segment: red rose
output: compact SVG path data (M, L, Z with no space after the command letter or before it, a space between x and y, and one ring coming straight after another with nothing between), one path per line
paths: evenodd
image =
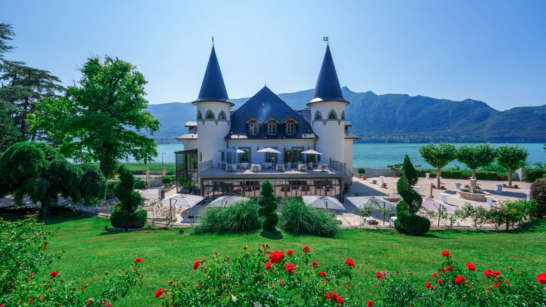
M501 275L500 271L492 271L492 273L495 277L499 277Z
M447 266L445 270L446 272L451 271L453 270L453 266L449 265L451 266Z
M295 268L295 265L292 263L287 263L285 266L286 272L287 270L290 274Z
M349 266L353 266L354 268L355 262L352 258L348 258L345 260L345 264Z
M293 250L289 249L287 251L287 255L292 256L293 254Z
M431 287L431 283L427 281L425 284L426 289L427 288L430 288Z
M380 279L384 276L383 275L381 272L377 272L376 275L377 278Z
M43 247L46 248L49 246L47 244L43 244Z
M55 270L51 272L50 271L49 276L53 278L57 276L59 273L59 271L57 270Z
M442 256L447 257L451 254L450 253L449 250L444 250L441 252Z
M303 252L307 253L311 251L310 250L309 246L304 246L303 248Z
M507 280L505 280L506 285L507 284L509 284L511 283Z
M92 297L87 300L86 301L87 304L89 304L95 301L95 299L96 298Z
M488 270L484 271L484 275L485 277L489 277L492 273L493 271L490 269L486 269Z
M344 299L340 296L337 296L336 298L336 302L342 304L344 303Z
M476 268L474 264L470 263L466 263L466 267L471 271L475 271Z
M33 298L29 298L29 302L31 303L35 300Z
M541 273L536 276L538 277L536 277L539 284L546 284L546 273Z
M166 290L161 288L160 288L155 292L154 297L155 299L156 297L156 299L160 297Z
M437 280L438 285L442 285L442 280L440 279Z
M462 283L465 279L463 276L459 275L455 277L455 283L458 284Z
M314 261L312 261L312 265L316 267L317 266L319 265L318 262Z
M433 273L432 275L435 279L437 277L437 273Z
M200 263L199 261L195 261L193 264L193 269L196 270L199 268L200 264Z
M283 260L284 256L284 252L282 251L274 251L269 254L269 258L272 263L279 263Z
M496 281L495 280L494 287L497 288L500 286L500 282Z
M111 307L112 305L109 301L105 300L104 301L103 306L106 307Z
M321 271L318 272L319 276L323 277L327 274L325 272L321 270Z
M266 270L269 270L271 268L272 264L271 262L267 262L265 265Z
M372 300L368 300L367 303L367 307L373 307L373 301Z
M327 292L325 296L326 299L330 299L331 297L329 292Z
M141 258L137 258L134 260L138 263L140 263L144 260Z

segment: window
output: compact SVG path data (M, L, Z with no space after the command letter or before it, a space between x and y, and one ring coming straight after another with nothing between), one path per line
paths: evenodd
M293 157L293 162L303 162L303 156L302 151L304 150L303 147L292 147Z
M205 119L209 120L210 119L215 119L213 112L210 110L209 109L206 113Z
M275 153L266 153L265 161L267 162L276 163L277 159L277 154ZM272 147L275 149L276 149L276 147Z
M223 111L221 111L218 116L218 120L226 120L226 113Z
M197 118L198 120L202 120L203 119L201 111L198 111L197 114Z
M315 114L314 119L317 120L322 120L322 115L320 111L317 111Z
M341 116L341 120L345 120L345 111L342 111Z
M267 133L269 136L273 136L277 135L277 123L274 121L269 121L267 124Z
M252 120L248 121L248 134L251 136L256 136L258 133L258 124L256 120Z
M243 152L245 153L241 153L240 156L240 162L245 163L246 161L246 163L250 162L250 148L248 147L242 147L238 149L245 151Z
M335 111L333 110L331 110L328 116L328 119L331 120L337 120L337 115Z
M296 123L292 120L290 120L285 123L285 134L288 136L292 136L295 134L296 128Z

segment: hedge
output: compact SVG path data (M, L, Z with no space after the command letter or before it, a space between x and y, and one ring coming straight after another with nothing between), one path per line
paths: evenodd
M466 173L465 170L442 170L441 174L442 178L449 179L469 179L471 175ZM500 176L497 172L489 171L477 171L476 176L478 180L504 180L506 176ZM419 177L426 177L426 172L430 173L431 178L436 178L436 170L428 169L417 169L417 173Z
M546 174L546 169L532 168L524 168L523 171L523 180L527 182L534 182L536 179L544 177Z

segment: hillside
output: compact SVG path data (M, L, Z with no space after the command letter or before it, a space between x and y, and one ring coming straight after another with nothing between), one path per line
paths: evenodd
M457 101L420 96L410 96L406 94L391 94L377 95L372 92L354 92L344 86L343 90L345 98L351 102L347 108L347 119L353 123L352 132L360 136L362 142L418 142L435 141L464 142L546 142L546 105L535 107L518 107L503 111L495 110L482 101L472 100ZM159 142L172 142L176 136L183 134L186 130L184 126L185 121L195 120L195 107L189 103L169 103L149 105L149 110L161 123L161 130L153 136ZM313 94L312 89L299 92L280 94L280 97L295 109L303 109ZM248 98L233 99L236 109Z

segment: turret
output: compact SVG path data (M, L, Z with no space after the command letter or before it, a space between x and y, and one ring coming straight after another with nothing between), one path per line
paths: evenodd
M199 163L211 160L214 166L220 161L220 150L225 149L225 136L228 134L230 126L230 115L233 104L229 100L227 92L216 55L214 46L213 45L206 70L198 98L193 103L197 108L197 113L196 117L198 138L197 143Z
M344 162L345 117L345 107L349 103L343 96L334 64L329 46L327 45L326 50L312 100L307 104L311 111L311 119L313 130L318 137L316 145L317 150L322 153L321 161L327 163L331 160L340 162Z

